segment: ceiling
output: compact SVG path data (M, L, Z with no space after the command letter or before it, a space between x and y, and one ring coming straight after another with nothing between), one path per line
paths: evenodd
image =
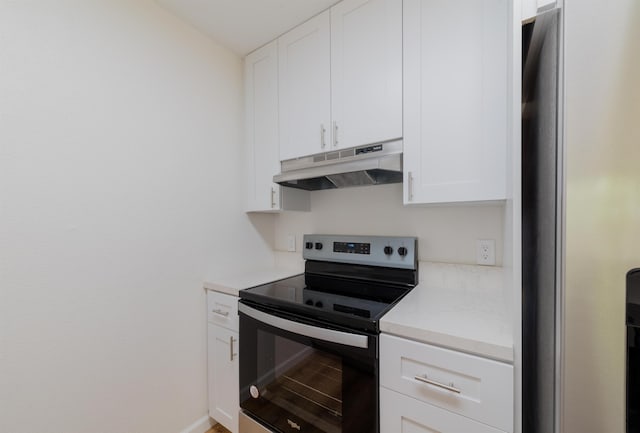
M172 12L188 21L220 43L242 56L258 48L311 17L335 4L339 0L155 0L160 4Z

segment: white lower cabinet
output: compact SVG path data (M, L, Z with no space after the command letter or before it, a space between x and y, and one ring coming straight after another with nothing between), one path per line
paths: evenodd
M208 386L209 416L233 433L238 433L239 391L239 373L238 350L239 338L236 319L229 322L235 329L212 323L210 310L208 328ZM237 297L213 292L209 292L209 306L213 305L212 298L218 300L222 298L229 298L227 303L237 304Z
M502 433L501 431L459 415L446 411L383 387L380 391L380 409L381 413L380 424L380 433L386 433Z
M508 364L389 335L381 334L380 341L381 433L418 432L464 433L514 432L514 419L513 366Z

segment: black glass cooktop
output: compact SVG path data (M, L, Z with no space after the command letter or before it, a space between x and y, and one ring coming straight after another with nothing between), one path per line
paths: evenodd
M267 307L275 312L290 313L307 318L352 329L379 332L378 320L415 285L415 275L399 279L396 275L398 270L374 268L375 276L358 265L357 273L352 265L331 266L331 272L325 272L324 263L314 267L313 262L307 262L307 273L240 291L240 298L250 305L257 305ZM391 277L394 281L388 281L384 276ZM407 270L402 273L408 274Z

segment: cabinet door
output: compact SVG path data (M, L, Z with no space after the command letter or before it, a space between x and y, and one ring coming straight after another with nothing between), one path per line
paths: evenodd
M402 137L402 0L344 0L331 8L331 32L332 140L332 148L343 148L395 139Z
M329 11L325 11L282 36L278 39L280 114L280 159L284 160L322 152L328 144L330 131L330 18Z
M274 176L280 172L279 143L278 47L277 41L274 41L245 57L245 109L247 196L246 211L251 212L290 210L309 211L309 192L282 187L272 182Z
M403 13L404 63L404 202L408 204L498 200L506 199L507 135L507 111L508 7L507 0L405 0Z
M247 211L254 211L274 210L280 207L280 187L272 182L273 176L279 173L280 169L279 159L278 112L278 80L277 41L273 42L250 54L245 59L245 110L247 181Z
M382 387L380 391L380 433L497 433L501 433L501 431L470 419L435 407Z
M233 433L238 433L239 391L238 349L238 333L213 324L208 324L208 354L209 416L224 426Z

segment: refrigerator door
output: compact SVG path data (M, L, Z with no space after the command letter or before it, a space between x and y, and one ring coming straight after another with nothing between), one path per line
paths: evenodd
M557 342L557 320L559 236L559 197L558 180L560 171L558 145L558 90L559 12L557 9L538 16L535 21L523 26L522 151L522 256L523 262L522 301L522 342L522 394L523 402L522 433L548 433L556 431L557 421L557 394L556 390L558 373Z

